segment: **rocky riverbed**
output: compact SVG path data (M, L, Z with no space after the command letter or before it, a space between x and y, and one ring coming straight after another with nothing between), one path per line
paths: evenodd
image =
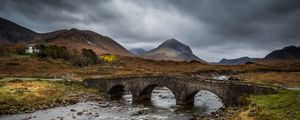
M11 107L11 108L6 110L2 110L3 113L1 113L5 115L13 114L30 113L40 110L41 110L58 107L62 107L71 105L75 104L79 102L96 101L100 101L105 99L101 96L95 94L81 93L83 94L71 95L65 99L57 99L53 101L49 102L46 102L42 104L40 104L29 106L24 106L20 108Z
M42 120L62 119L69 120L73 119L88 120L100 119L101 120L113 120L111 119L120 120L137 119L160 120L177 120L200 119L225 119L229 117L234 114L234 110L224 109L222 104L216 96L206 91L200 92L196 95L195 102L195 106L191 108L186 108L176 105L176 101L172 93L166 88L160 88L154 90L152 94L151 102L149 103L134 105L131 104L131 95L129 94L123 96L123 99L119 100L113 100L107 99L93 95L87 95L83 94L75 97L73 102L62 102L64 105L53 103L53 105L45 106L45 108L40 108L44 110L33 109L27 113L2 116L0 118L2 120L31 119L36 120L44 119ZM55 105L62 106L60 107L55 107ZM35 110L38 111L31 112ZM79 102L75 104L75 102ZM48 107L49 109L45 109Z

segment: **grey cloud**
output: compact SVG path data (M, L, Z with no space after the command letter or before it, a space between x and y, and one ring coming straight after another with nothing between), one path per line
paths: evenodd
M0 0L0 16L40 32L47 32L60 29L76 27L80 29L89 29L104 35L110 36L126 47L130 48L135 47L144 47L148 49L158 46L158 44L169 38L175 38L189 45L200 58L211 61L217 61L223 57L232 58L240 56L262 57L272 50L280 48L289 45L300 45L300 37L300 1L296 0L219 0L158 0L154 1L142 0L90 0L86 1L82 0Z

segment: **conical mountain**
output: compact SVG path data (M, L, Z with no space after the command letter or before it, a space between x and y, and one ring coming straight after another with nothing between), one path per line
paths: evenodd
M147 52L143 55L143 58L147 59L160 60L178 61L187 61L196 60L202 62L206 62L202 60L195 55L193 53L189 46L186 45L175 39L170 39L164 42L156 48L151 50Z

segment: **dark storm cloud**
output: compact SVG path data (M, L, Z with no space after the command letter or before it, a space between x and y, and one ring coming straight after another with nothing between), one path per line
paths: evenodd
M47 32L59 29L68 29L74 27L81 29L89 29L114 38L123 45L128 48L141 47L148 49L155 47L166 39L175 38L191 46L193 50L199 57L209 61L216 61L224 57L231 58L244 56L257 57L262 57L272 50L291 45L300 45L300 1L298 0L199 0L156 0L152 1L146 0L0 0L0 16L8 19L37 31L38 32Z

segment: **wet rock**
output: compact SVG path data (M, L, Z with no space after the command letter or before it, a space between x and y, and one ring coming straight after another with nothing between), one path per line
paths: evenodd
M33 117L26 117L28 118L24 118L21 120L29 120Z
M235 81L243 81L239 78L234 76L232 76L228 78L228 80Z
M138 115L144 115L149 113L150 111L150 109L148 108L144 108L132 114L133 116Z
M56 117L60 120L64 120L64 117Z
M74 109L69 110L72 112L73 112L77 111Z
M77 112L78 117L79 116L82 116L83 112Z

